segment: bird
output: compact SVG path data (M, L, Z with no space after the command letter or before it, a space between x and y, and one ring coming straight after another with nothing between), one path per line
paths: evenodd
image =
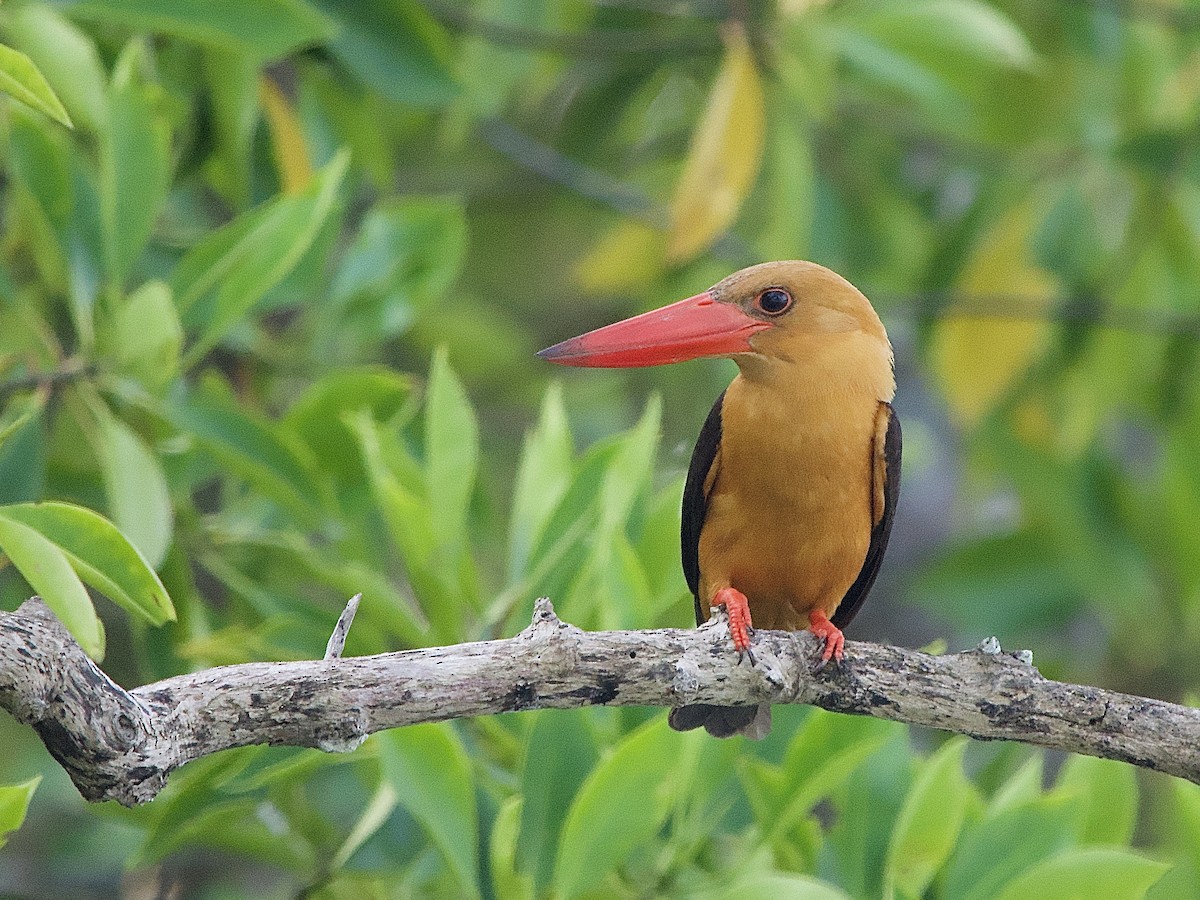
M682 498L681 555L685 579L694 599L697 626L706 622L713 608L725 607L733 649L753 662L753 628L811 631L823 641L820 665L844 659L844 630L862 605L877 576L889 538L899 494L902 438L899 419L892 405L896 388L893 351L883 324L867 298L845 278L814 262L790 260L761 263L735 272L700 294L558 343L537 355L559 365L591 367L643 367L711 357L731 358L740 370L706 416L691 458ZM703 726L712 736L762 738L770 729L770 704L726 706L700 703L674 708L668 717L671 727L682 732Z

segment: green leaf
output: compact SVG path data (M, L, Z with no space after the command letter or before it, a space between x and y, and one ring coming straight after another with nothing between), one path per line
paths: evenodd
M89 160L78 151L69 155L73 200L71 213L64 230L64 249L67 255L69 283L67 289L67 297L75 328L83 349L88 350L95 344L95 308L103 287L102 283L105 271L103 238L102 207L99 185L99 174Z
M40 117L22 110L11 113L9 159L12 173L29 191L59 240L66 229L73 208L73 186L71 180L70 144L62 130L49 125Z
M819 801L827 797L845 782L862 763L886 743L894 732L893 726L880 720L867 717L849 717L813 709L789 742L782 765L776 767L754 757L746 757L738 772L760 828L769 841L786 840L789 830L797 825Z
M9 112L9 171L13 179L13 231L20 234L47 287L57 291L67 291L69 279L69 264L66 247L74 208L74 188L71 177L70 141L63 130L43 117L21 107L13 107ZM80 328L81 341L88 338Z
M338 24L337 34L329 43L329 50L363 84L400 103L432 108L447 105L460 91L449 72L454 57L452 44L442 25L416 0L396 0L386 3L345 3L340 0L316 0L316 4Z
M967 113L966 104L946 80L912 58L861 30L848 28L833 28L832 32L837 38L839 53L851 69L868 81L877 84L891 92L910 98L932 109L964 118Z
M98 403L96 408L99 427L99 445L96 449L112 518L118 528L140 552L153 569L161 564L172 541L174 515L167 482L159 460L138 435Z
M257 233L279 229L287 218L295 214L288 202L291 198L281 196L259 207L243 213L225 225L212 232L188 251L172 272L170 284L186 324L194 324L187 319L190 311L232 271L249 264L243 262L250 241ZM199 314L193 314L193 318L199 323Z
M1176 779L1171 782L1172 792L1172 804L1175 814L1179 841L1191 858L1192 866L1200 878L1200 786L1182 779Z
M456 199L437 197L412 197L378 204L367 213L333 280L328 304L320 314L337 322L330 334L320 336L327 344L336 340L337 353L394 337L408 329L415 317L443 299L458 277L465 259L467 244L466 216L462 203Z
M279 811L259 798L226 799L216 792L214 796L193 796L171 817L172 821L156 823L130 862L131 866L142 867L150 865L178 851L205 847L293 870L308 870L317 865L311 844L295 835L285 818L281 834ZM263 815L265 808L275 815L269 818Z
M510 582L526 572L532 550L553 511L565 494L571 481L573 457L573 444L562 397L561 383L553 382L544 395L538 425L526 434L516 475L509 535L508 575Z
M36 399L10 426L5 428L4 440L0 442L0 501L15 502L37 498L45 494L47 439L43 409L44 400Z
M1041 797L1044 774L1044 755L1036 752L1015 772L1002 784L997 789L987 804L986 817L992 818L1009 809L1016 808L1037 800Z
M293 404L284 418L285 424L306 444L324 471L330 472L345 480L358 480L365 476L354 433L342 419L345 414L365 410L376 421L386 421L397 415L411 401L413 381L411 377L383 366L365 366L329 371L308 387Z
M925 0L921 2L881 4L872 7L864 25L872 34L908 55L921 60L935 58L949 48L958 54L1001 66L1024 69L1032 67L1037 57L1028 40L1012 20L994 6L975 0Z
M654 596L652 603L645 612L647 624L660 622L658 616L687 593L687 589L679 571L680 499L685 481L680 475L666 483L648 503L635 546L636 551Z
M601 535L608 535L625 526L635 502L650 479L661 430L662 408L661 396L653 394L648 401L642 416L634 428L622 436L620 448L605 473L600 495Z
M408 577L437 638L443 641L462 641L463 598L446 591L443 571L434 565L436 545L429 506L416 491L398 477L398 467L391 465L404 458L396 453L385 459L384 444L391 436L376 423L365 410L356 414L347 414L343 419L354 431L367 471L373 496L394 544L399 551Z
M1088 756L1072 755L1065 762L1058 777L1056 792L1061 791L1069 797L1077 817L1076 832L1079 843L1124 846L1130 843L1137 820L1138 796L1137 781L1133 767L1125 763Z
M596 761L596 747L586 728L581 728L578 717L556 710L545 710L534 714L534 722L525 741L526 752L521 781L523 799L517 855L520 871L532 876L537 891L542 892L550 882L554 869L556 852L570 803Z
M1072 844L1073 798L1052 795L1007 808L973 827L965 828L953 857L947 866L943 897L947 900L987 900L1014 877Z
M164 412L177 428L195 436L202 445L228 469L309 525L318 521L324 493L321 482L306 447L282 423L272 422L244 408L228 395L223 385L214 379L208 382L185 401L173 403Z
M596 443L584 454L569 488L543 528L530 553L527 576L510 586L494 605L498 609L512 608L527 615L531 610L533 596L564 597L563 609L570 608L569 600L583 581L591 582L590 567L603 552L600 548L603 544L593 537L601 488L610 465L623 446L624 435L617 435ZM582 621L599 600L595 591L587 595L586 608L579 617ZM526 598L523 608L514 604L513 597Z
M85 588L73 569L65 553L52 541L33 528L7 515L4 508L0 508L0 548L33 589L40 596L92 659L101 659L104 652L104 631Z
M242 215L198 244L179 263L170 281L186 326L200 331L183 364L189 368L300 262L333 210L348 164L348 155L340 152L313 180L303 193L278 198L264 207Z
M329 864L329 871L336 872L345 866L361 846L383 826L394 810L398 801L395 789L389 782L383 781L378 788Z
M765 168L769 195L776 200L762 215L762 231L756 245L765 259L807 258L812 233L815 174L811 138L804 120L788 105L777 103L772 108L768 126Z
M108 95L108 124L101 143L100 188L105 260L110 284L115 292L122 287L131 267L146 246L166 196L170 180L170 131L166 118L161 111L161 89L144 75L153 66L143 39L135 38L126 45L115 65Z
M637 847L654 837L668 813L677 791L682 790L691 773L680 770L681 746L696 735L679 735L669 729L664 718L659 716L627 735L595 768L578 791L564 823L554 879L555 890L564 897L572 897L595 887Z
M252 193L251 183L255 171L252 154L255 131L259 121L259 68L254 59L236 51L215 49L207 50L198 74L202 79L208 102L211 106L209 130L215 146L205 166L205 173L215 189L238 211L250 206Z
M980 633L1012 635L1028 633L1068 613L1078 602L1078 591L1061 578L1061 555L1051 539L1041 531L1025 530L989 535L945 549L942 554L918 579L918 589L930 607L960 626L968 623Z
M893 722L892 734L887 743L838 790L833 801L838 814L835 822L826 831L826 845L838 863L839 881L852 895L863 897L883 897L886 860L896 820L914 779L913 753L909 744L909 728Z
M519 845L520 824L522 816L522 797L518 794L510 797L501 805L494 822L489 847L489 858L494 896L506 898L527 898L531 900L536 897L532 878L517 871L516 856Z
M61 549L75 571L84 582L130 612L140 615L156 626L176 617L173 606L161 581L146 560L113 524L94 511L75 505L57 502L11 504L0 509L3 515L35 529Z
M32 797L41 780L41 776L37 776L23 783L11 785L0 785L0 847L4 846L7 840L7 835L19 829L24 821Z
M162 281L149 281L117 303L108 337L109 352L120 370L136 378L148 387L161 388L178 373L183 333L169 287Z
M513 47L508 47L476 33L464 41L456 70L464 87L463 104L472 118L488 118L503 114L504 105L536 71L538 63L537 56ZM485 0L475 7L477 14L491 23L515 28L540 29L553 28L559 13L543 0Z
M959 835L972 789L962 772L962 758L968 743L967 738L957 738L949 741L936 753L925 761L896 819L886 866L885 879L888 894L915 897L921 896L952 851Z
M434 355L427 394L425 412L425 464L428 497L434 536L440 548L458 548L466 545L466 518L478 464L479 448L478 426L474 411L461 383L450 367L446 350L442 347Z
M633 428L619 436L617 447L601 483L598 501L599 523L590 544L591 551L584 572L594 573L596 579L578 578L564 599L563 608L567 615L588 625L603 628L627 627L640 620L638 616L650 607L650 589L645 573L630 544L627 527L635 507L647 492L660 433L661 417L661 399L654 394L648 402L643 416Z
M323 42L335 34L335 24L302 0L257 0L253 3L245 3L240 0L209 0L196 4L174 2L170 0L106 0L72 4L71 9L73 15L102 22L121 25L135 30L161 32L211 46L251 54L259 63L273 60L299 49Z
M808 876L773 872L751 872L726 889L714 895L721 900L759 900L770 897L774 900L848 900L849 895L834 885Z
M1083 848L1066 851L1026 871L1010 882L995 896L996 900L1089 900L1102 896L1107 900L1140 900L1146 892L1170 867L1130 851L1110 848Z
M107 120L107 105L105 95L107 80L104 68L92 38L50 6L43 4L25 4L6 11L6 33L16 48L26 53L60 99L70 118L81 127L95 133L103 130Z
M602 627L648 626L645 616L652 608L653 600L647 575L631 543L623 532L618 532L595 554L594 559L603 559L605 564L597 567L604 586L602 595L608 600L601 607L599 620Z
M0 90L68 127L73 127L69 115L43 75L25 54L8 46L0 45Z
M475 796L475 781L469 757L453 726L448 723L411 725L388 731L376 738L380 745L384 775L390 782L399 801L421 825L447 860L459 883L463 896L480 897L478 847L478 819Z
M44 405L44 401L40 398L35 396L20 409L22 404L14 403L9 405L0 416L0 449L15 434L19 432L36 416L40 413ZM2 421L10 415L14 416L8 422Z

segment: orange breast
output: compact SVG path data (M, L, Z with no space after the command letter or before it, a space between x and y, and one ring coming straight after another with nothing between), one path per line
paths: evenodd
M727 390L722 412L722 438L709 489L706 515L699 546L701 597L710 598L721 588L732 585L747 596L756 627L798 630L808 626L808 611L819 607L831 616L859 573L867 553L874 516L873 489L874 474L873 447L880 398L872 392L855 390L852 382L823 383L809 376L795 384L753 382L740 375Z

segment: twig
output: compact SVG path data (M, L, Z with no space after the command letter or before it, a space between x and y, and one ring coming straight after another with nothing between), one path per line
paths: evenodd
M543 178L660 231L666 231L670 219L668 208L652 199L637 187L571 158L549 145L538 141L502 119L492 118L481 122L478 127L481 139L495 150L523 168ZM720 258L744 265L755 258L751 247L732 231L727 231L716 240L710 252Z
M93 376L97 371L95 366L78 357L71 357L62 361L59 368L49 371L32 373L0 383L0 403L4 402L11 396L22 391L50 387Z
M1068 0L1075 5L1089 7L1096 11L1102 11L1121 18L1151 21L1183 31L1191 30L1200 25L1200 17L1195 10L1179 5L1165 3L1139 2L1135 0Z
M348 602L337 622L327 645L324 659L329 660L341 658L348 633L358 608L361 597L361 593L354 595Z
M892 315L940 319L967 317L1057 323L1081 323L1118 331L1200 339L1200 315L1164 308L1124 308L1099 295L1046 298L1009 294L959 294L948 291L901 293L874 291L866 284L867 295L882 302ZM478 132L485 143L523 168L543 178L657 230L665 231L670 217L668 209L635 186L567 156L551 146L537 140L500 118L481 121ZM727 231L714 243L711 253L740 267L758 261L751 247L733 231Z
M977 318L1001 320L1044 322L1053 324L1078 323L1111 330L1169 337L1200 338L1200 315L1161 307L1137 308L1118 306L1102 296L1084 296L1045 298L1013 294L960 294L934 291L908 294L871 291L867 286L866 293L887 309L913 316L941 320L956 318Z
M553 53L565 56L605 59L630 55L679 58L720 52L721 44L716 28L672 34L644 30L622 29L606 29L575 33L539 30L481 17L462 5L444 0L423 0L425 6L434 17L446 24L493 44L520 49Z
M672 706L688 703L798 703L945 729L985 739L1006 739L1125 761L1200 783L1200 710L1096 688L1046 680L1026 661L992 646L942 657L874 643L847 642L844 664L814 674L820 643L809 633L759 631L754 638L758 666L738 665L722 618L695 630L584 632L557 619L549 600L538 600L532 624L515 638L336 660L231 665L171 678L129 691L121 689L93 664L39 598L0 618L0 706L34 728L85 798L134 805L154 798L174 768L222 749L261 743L350 751L378 730L418 723L523 710L608 705Z
M495 150L524 168L550 181L564 186L576 193L653 227L665 229L669 217L665 208L659 207L640 189L572 158L537 140L500 118L482 120L478 127L480 138Z

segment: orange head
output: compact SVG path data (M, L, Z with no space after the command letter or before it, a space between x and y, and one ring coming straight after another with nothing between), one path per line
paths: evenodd
M759 264L736 272L703 293L562 342L538 353L541 358L563 365L605 367L652 366L703 357L732 357L744 370L760 361L794 362L809 355L812 348L829 343L836 334L862 337L885 354L890 368L890 348L884 328L867 299L843 277L813 262L782 261Z

